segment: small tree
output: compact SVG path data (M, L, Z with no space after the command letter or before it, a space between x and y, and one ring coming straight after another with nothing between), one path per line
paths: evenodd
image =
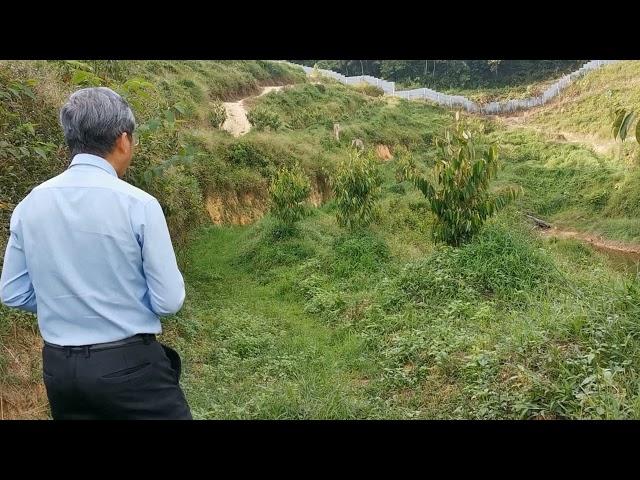
M435 239L457 246L471 239L487 219L517 197L519 191L512 188L508 188L494 194L489 191L490 180L496 175L498 168L497 148L493 144L484 149L475 143L471 132L465 129L457 113L454 128L446 131L444 137L436 139L436 145L439 150L433 174L435 178L435 186L424 176L418 173L417 169L411 158L404 158L401 167L402 178L411 180L425 196L436 219L434 233Z
M221 128L227 118L226 110L223 103L219 101L215 101L210 104L210 108L208 113L208 117L210 125L215 128Z
M347 158L338 165L331 182L335 197L337 208L337 220L340 226L353 230L360 227L367 227L375 218L375 204L380 192L380 188L382 181L377 162L369 153L364 153L354 150L350 150Z
M305 217L309 211L306 202L310 192L311 187L308 179L302 170L298 166L291 168L283 168L278 171L272 180L269 191L271 198L271 212L276 219L284 226L290 229L297 222Z

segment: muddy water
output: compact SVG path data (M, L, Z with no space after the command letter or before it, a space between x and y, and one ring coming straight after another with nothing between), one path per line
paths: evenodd
M590 244L593 249L606 255L612 266L618 270L637 276L640 271L640 252L627 252L614 250L598 245Z
M565 239L575 239L590 247L597 252L604 254L607 258L611 266L617 270L631 274L635 276L640 274L640 246L634 245L623 244L619 242L605 240L600 238L574 231L555 228L540 230L538 231L544 236Z

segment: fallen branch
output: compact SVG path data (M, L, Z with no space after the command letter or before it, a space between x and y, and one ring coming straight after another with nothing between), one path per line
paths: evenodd
M528 214L525 214L526 217L531 220L539 227L546 229L552 228L551 224L548 223L543 220L540 219Z

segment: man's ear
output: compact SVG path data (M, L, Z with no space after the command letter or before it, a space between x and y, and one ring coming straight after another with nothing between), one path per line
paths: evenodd
M129 150L130 146L130 143L127 137L127 134L128 133L124 132L117 137L115 146L116 150L120 153L127 154Z

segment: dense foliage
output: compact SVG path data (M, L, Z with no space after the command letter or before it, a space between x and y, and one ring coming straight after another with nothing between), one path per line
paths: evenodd
M296 62L311 66L316 65L320 68L330 69L348 76L370 75L399 83L406 86L424 86L432 88L469 88L511 86L554 78L578 68L585 60L303 60Z

